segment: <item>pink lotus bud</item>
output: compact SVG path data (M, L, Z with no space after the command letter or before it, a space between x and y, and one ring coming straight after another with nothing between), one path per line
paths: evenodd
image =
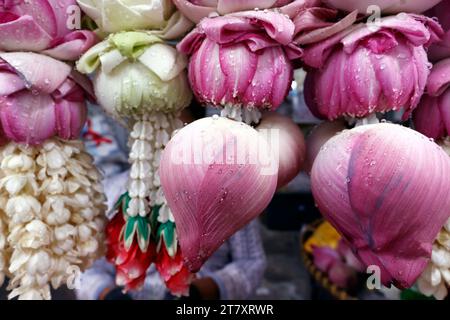
M314 161L322 146L331 138L339 132L347 128L343 120L337 120L332 122L324 122L314 127L310 134L308 136L306 140L306 157L305 161L304 170L309 174L310 174Z
M27 51L40 52L61 60L76 60L96 42L96 37L94 33L86 30L76 30L81 27L76 25L81 21L81 10L76 4L76 0L50 0L28 1L20 0L18 1L6 1L0 2L0 51Z
M235 12L257 9L259 10L277 8L281 12L292 17L301 10L314 5L318 5L320 1L316 0L248 0L244 1L240 0L173 0L174 3L183 14L195 23L199 23L204 18L214 14L224 15Z
M450 125L450 58L449 58L434 65L428 80L427 87L427 94L424 95L418 107L413 114L414 125L416 130L431 138L436 139L442 138L449 135Z
M274 153L274 156L279 159L278 179L277 188L280 188L284 186L297 176L300 171L305 158L305 144L303 134L298 125L289 118L276 113L268 113L263 115L263 117L260 123L256 129L265 137Z
M289 90L293 75L293 69L290 60L300 58L301 50L292 43L294 32L294 25L290 19L282 14L273 12L253 11L246 11L227 15L223 17L205 18L198 25L177 47L181 52L192 55L189 67L189 77L192 88L198 100L202 103L222 106L229 105L255 108L276 109L283 101Z
M266 140L254 129L246 124L221 117L212 117L195 121L178 131L169 143L163 153L160 164L160 178L164 194L175 219L180 246L185 258L185 266L192 272L198 271L204 262L232 235L261 213L270 201L276 189L278 170Z
M387 14L394 14L402 12L417 13L421 13L429 9L441 1L442 0L415 0L411 1L389 0L321 0L326 4L338 9L350 12L357 9L362 14L372 14L377 11L373 10L380 10L380 13Z
M450 158L441 148L420 133L398 125L383 123L360 126L337 135L329 140L320 151L314 163L311 175L313 195L321 212L339 232L348 243L365 267L372 265L380 267L382 283L386 285L392 283L400 288L408 288L414 283L424 269L431 256L432 245L442 227L450 216Z
M46 56L33 53L19 53L0 53L0 120L3 133L6 139L21 143L36 145L51 137L56 136L65 139L73 139L78 138L84 124L86 116L86 109L85 100L87 95L92 92L90 82L79 74L73 71L69 65Z
M431 46L428 53L429 59L434 62L450 57L450 4L450 0L444 0L438 4L426 13L429 17L436 17L444 30L446 32L441 41Z
M361 23L353 26L323 41L306 48L303 59L306 64L315 68L308 72L305 82L305 99L310 109L316 116L332 120L345 115L353 117L364 117L374 112L384 112L404 108L407 116L417 105L423 93L429 71L429 64L424 47L439 38L442 30L434 20L421 16L416 16L404 14L382 18L376 25Z

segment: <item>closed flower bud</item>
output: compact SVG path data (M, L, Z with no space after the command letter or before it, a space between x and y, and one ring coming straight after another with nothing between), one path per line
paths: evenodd
M305 49L303 60L308 65L314 68L308 72L305 82L305 99L310 110L318 117L331 120L344 116L357 117L365 117L372 113L404 109L406 118L418 104L423 93L429 73L430 66L425 49L442 34L442 30L436 21L424 17L402 13L398 15L381 18L376 27L365 23L356 24L340 32L325 40L312 45Z
M301 56L301 50L292 43L293 39L295 26L289 18L282 14L274 12L252 11L247 11L230 14L222 17L206 18L201 21L193 31L178 44L178 50L191 56L189 67L189 79L195 95L201 103L217 106L227 106L274 110L281 104L289 91L293 75L293 69L291 61Z
M42 53L53 57L60 60L76 60L96 42L96 37L94 33L90 31L71 28L70 21L76 22L80 17L75 15L81 11L72 9L76 8L76 0L52 0L22 1L3 1L0 5L0 51L30 51ZM53 69L44 69L48 72ZM73 15L69 15L72 11Z
M267 142L256 130L246 124L221 117L214 117L198 120L179 130L168 144L162 155L160 170L161 184L169 206L173 214L177 229L177 234L188 271L197 272L204 263L227 239L261 213L271 200L277 184L278 168Z
M398 125L382 123L371 125L363 125L337 135L326 142L315 159L311 174L313 195L321 212L343 236L365 267L372 265L380 267L382 284L388 285L392 283L400 288L409 288L421 274L432 256L432 246L439 232L449 217L450 197L450 159L440 147L418 132Z
M450 57L435 64L428 79L427 86L427 93L423 95L419 105L413 114L414 125L416 130L431 138L436 139L444 138L449 136L450 128Z
M143 32L125 32L111 35L104 41L93 47L82 57L77 66L80 71L84 73L96 72L93 82L98 102L108 113L113 115L120 120L124 117L130 117L160 111L168 113L178 111L189 105L192 97L184 70L187 64L185 56L177 52L175 48L163 43L159 38Z
M86 108L85 99L89 96L91 91L89 81L79 74L74 73L69 65L46 56L33 53L15 52L13 53L0 53L0 120L2 136L15 142L34 145L40 144L45 140L55 136L65 139L73 139L79 137L86 118Z
M430 10L425 13L430 17L436 17L444 30L445 34L440 42L432 45L429 50L428 54L431 61L435 62L446 58L450 58L450 17L448 13L450 12L450 0L443 0Z

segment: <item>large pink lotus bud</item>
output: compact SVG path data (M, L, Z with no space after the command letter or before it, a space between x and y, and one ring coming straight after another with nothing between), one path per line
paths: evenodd
M366 267L370 265L379 266L382 283L386 285L392 283L400 288L408 288L413 284L424 269L431 256L432 245L438 234L450 215L450 158L440 147L421 134L408 128L388 123L360 126L337 135L329 140L320 151L314 163L311 175L313 195L321 212L348 242L357 256Z
M438 61L450 57L450 0L444 0L441 2L426 13L429 16L438 18L439 22L442 26L446 33L445 34L440 42L434 44L430 47L428 55L431 61Z
M409 0L405 1L401 0L322 0L324 3L341 10L350 12L357 9L362 14L372 14L378 10L380 13L389 14L394 14L402 12L421 13L429 9L441 1L442 0Z
M278 154L279 163L277 188L280 188L284 186L297 176L301 169L305 158L305 143L303 134L298 125L289 118L276 113L268 113L263 115L261 122L256 129L266 138L276 158Z
M213 117L195 121L177 132L166 147L161 158L160 171L161 184L167 201L175 219L180 246L185 259L185 264L191 272L196 272L217 248L232 235L261 213L270 201L276 189L278 170L273 156L265 138L254 129L246 124L221 117Z
M424 95L418 107L413 114L415 129L420 132L431 138L436 139L442 138L448 136L450 131L450 58L449 58L434 65L428 80L427 87L427 94Z
M78 73L74 72L70 66L47 56L33 53L19 53L0 53L0 121L3 133L6 138L15 142L36 145L53 136L57 136L63 139L73 139L78 138L81 130L84 125L86 116L86 102L87 92L92 92L89 81Z
M41 0L37 1L13 0L0 1L0 51L27 51L40 52L61 60L76 60L96 42L96 37L94 33L86 30L74 30L80 27L80 9L76 4L76 0Z
M224 15L235 12L257 9L263 10L268 9L276 9L285 14L287 14L292 17L302 9L320 4L320 0L244 0L246 1L238 0L172 0L182 13L191 20L198 23L204 18L214 14Z
M383 18L376 24L359 23L319 43L312 45L305 50L303 59L306 64L314 68L308 72L305 82L305 96L308 106L316 116L332 120L345 115L353 117L364 117L374 112L383 112L404 108L407 114L416 107L423 93L429 71L429 64L424 47L435 41L442 32L440 26L433 20L420 16L414 16L405 14Z
M189 76L192 88L198 100L202 103L218 106L226 106L265 109L276 109L283 101L289 90L293 75L293 68L290 60L300 58L301 50L292 43L295 27L291 20L283 14L273 12L253 11L247 11L227 15L223 17L205 18L198 25L177 47L181 52L192 55L189 67Z
M341 120L330 122L324 122L320 124L313 128L313 129L306 139L306 158L305 162L304 169L308 174L310 173L315 159L321 148L327 141L339 132L346 129L345 121Z

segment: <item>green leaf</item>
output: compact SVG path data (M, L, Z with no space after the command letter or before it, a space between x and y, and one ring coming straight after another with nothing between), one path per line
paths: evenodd
M159 213L161 206L162 205L157 205L153 207L150 216L150 222L153 230L157 230L159 228L158 223L158 219Z
M125 198L128 194L128 192L125 192L125 193L121 195L117 201L114 206L114 209L118 209L118 208L122 203Z
M134 235L137 229L137 222L135 218L136 217L129 217L126 223L124 235L125 243L125 247L128 251L132 244L134 239Z
M139 246L144 253L147 250L150 238L150 226L146 218L142 217L139 216L137 220L137 230L138 242Z
M173 247L175 240L175 224L172 222L168 221L160 226L158 230L158 238L162 237L164 238L164 242L168 250Z
M131 198L128 193L127 191L124 195L124 197L122 201L122 212L126 214L127 212L127 211Z

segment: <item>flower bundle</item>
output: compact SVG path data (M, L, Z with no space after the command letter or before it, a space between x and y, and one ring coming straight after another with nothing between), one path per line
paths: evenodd
M448 1L416 1L412 2L323 0L327 10L339 10L338 17L321 9L310 10L293 21L310 21L308 32L299 36L297 42L303 50L302 62L307 70L305 85L305 99L309 108L317 117L335 122L321 124L307 140L307 161L311 174L313 194L320 210L350 245L356 256L366 266L372 265L380 267L382 284L408 288L417 282L419 290L440 300L448 294L448 256L446 223L450 212L445 176L450 163L434 139L445 149L447 142L446 96L448 84L448 56L446 46L447 15L445 11ZM385 123L378 123L377 117L390 111L403 112L403 121L413 117L414 128L428 137L423 136L403 127ZM378 15L369 16L376 8ZM414 200L408 191L414 190ZM422 175L435 181L423 180ZM355 125L354 129L344 130Z
M206 106L213 106L221 110L221 116L199 120L182 129L173 137L165 151L161 163L161 183L169 205L179 226L179 237L181 249L185 257L185 264L191 272L197 272L209 256L228 238L261 213L273 196L277 186L282 187L298 174L303 162L305 149L303 136L298 127L289 118L269 112L277 109L287 95L292 82L294 63L301 57L302 51L294 42L295 26L290 17L318 1L247 1L208 1L202 2L174 1L179 10L198 25L177 46L179 51L189 56L189 81L197 101ZM177 153L182 153L183 162L177 161ZM197 154L206 155L198 159Z
M154 262L172 293L176 295L187 295L192 275L186 271L182 263L182 253L179 248L174 218L162 192L159 174L159 167L161 155L173 132L182 126L177 114L190 103L192 96L186 74L187 58L166 41L175 39L187 32L193 24L177 11L171 1L127 1L117 0L111 1L79 0L80 6L96 23L103 40L83 55L77 64L78 70L86 74L92 74L95 93L99 104L105 112L130 129L129 144L130 148L129 159L131 166L127 191L118 200L113 220L109 224L107 229L108 249L108 260L116 266L117 274L117 284L128 290L137 289L143 285L148 267Z
M58 60L74 61L96 42L96 36L90 31L69 29L67 22L69 9L76 6L75 0L49 1L3 1L0 5L0 137L1 142L0 153L0 279L2 283L5 275L10 278L8 290L12 290L8 298L31 299L50 299L50 285L56 288L63 284L74 286L73 279L102 254L105 201L101 184L101 176L94 166L92 158L85 152L83 143L77 140L86 120L86 99L94 99L90 81L74 70L70 64Z

